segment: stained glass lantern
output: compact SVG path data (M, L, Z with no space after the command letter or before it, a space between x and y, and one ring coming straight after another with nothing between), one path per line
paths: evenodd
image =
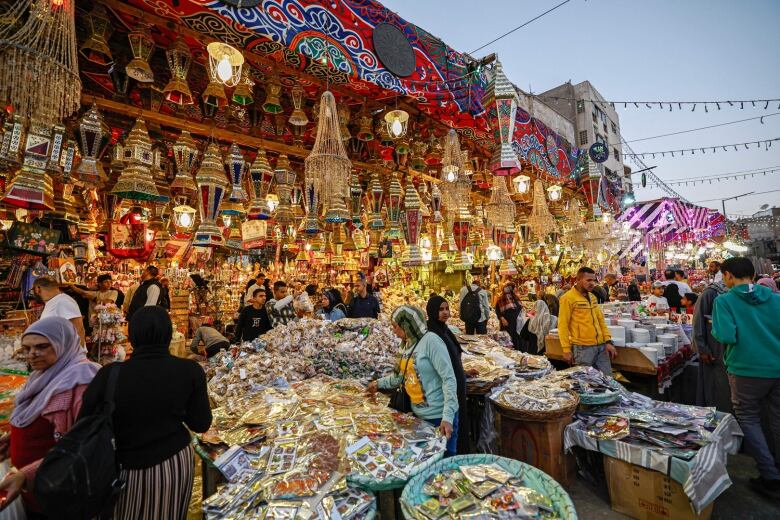
M292 89L290 95L293 105L293 110L290 116L289 121L290 124L295 127L303 127L307 125L309 121L307 116L303 109L303 103L304 89L297 82Z
M144 201L157 200L159 196L151 170L154 160L152 145L144 120L139 118L135 123L123 146L125 165L119 178L111 191L121 198L137 201Z
M321 232L322 230L319 217L319 204L318 191L313 182L307 182L305 185L304 196L304 203L306 214L301 224L300 229L303 233L310 234L316 234Z
M232 190L229 198L231 202L245 202L248 198L243 186L244 176L247 169L247 164L240 149L237 144L233 143L229 150L225 163L228 173L228 177L232 184Z
M529 192L530 188L530 184L531 180L529 176L525 175L517 175L512 181L515 188L515 192L521 194L525 194Z
M194 180L192 176L199 154L198 149L194 140L188 131L184 130L172 147L173 151L174 162L176 167L176 175L170 186L172 193L189 195L198 191Z
M347 142L352 138L348 125L350 118L350 110L348 104L343 103L338 106L338 110L337 108L340 133L341 140ZM315 109L314 114L318 115L318 111Z
M193 103L193 98L187 82L187 78L192 59L191 51L180 35L166 50L166 56L171 76L170 80L163 90L166 100L178 105L188 105Z
M388 133L392 139L398 139L406 135L409 118L409 114L403 110L396 109L385 114L384 118Z
M283 106L282 108L280 97L282 86L277 75L273 74L268 81L266 85L266 99L262 106L263 110L267 113L272 114L279 114L283 112Z
M259 150L249 170L250 181L252 189L252 200L246 217L251 220L265 220L270 219L272 211L269 207L266 198L270 191L270 188L274 178L274 173L269 164L264 150Z
M401 234L400 227L400 214L402 206L403 189L397 176L394 172L391 178L386 199L386 209L390 228L387 233L388 237L393 239L400 238Z
M548 197L551 202L556 202L561 199L562 191L562 187L558 185L553 185L549 187L548 186L547 191Z
M7 187L2 201L6 204L17 207L40 210L54 209L54 198L52 181L45 169L50 155L52 130L48 124L33 120L28 129L24 146L24 157L21 168ZM16 148L17 144L11 143L11 148Z
M368 195L370 203L371 217L369 224L369 229L379 230L385 228L385 223L382 216L382 210L384 198L384 192L378 175L375 171L371 176L371 180L368 189Z
M471 228L471 219L458 216L453 223L453 234L456 247L458 252L454 261L454 267L458 269L468 269L471 264L467 255L466 254L466 250L468 245L470 226Z
M296 219L300 218L303 214L302 202L303 198L303 190L299 185L294 185L291 190L290 199L291 204L293 213Z
M164 150L158 148L153 150L153 161L151 169L153 177L158 194L156 201L167 204L171 199L171 191L167 181L167 175L163 167L166 166L163 161Z
M279 204L277 208L275 218L278 223L285 225L291 223L294 219L290 198L291 192L297 177L296 172L291 169L289 161L286 155L280 155L277 161L275 171L276 191L279 198Z
M415 189L412 182L408 182L406 188L404 200L404 230L407 248L407 257L403 263L408 266L415 266L423 264L420 250L418 243L422 226L422 213L421 208L422 204L419 195Z
M113 30L105 9L102 4L96 4L90 12L85 17L88 26L89 34L88 39L80 46L80 53L89 61L96 64L106 66L110 65L113 61L110 49L108 45L108 38Z
M199 190L198 203L201 222L194 236L193 245L211 247L224 245L224 238L220 229L216 224L216 219L228 185L224 172L222 158L218 145L212 141L207 148L195 179Z
M154 74L149 64L149 60L154 50L155 44L149 26L143 23L138 25L135 29L128 34L128 38L133 58L128 64L125 69L128 76L141 83L150 83L154 82Z
M222 83L212 79L208 84L202 94L202 99L204 104L218 109L227 106L228 101L224 86Z
M242 74L242 67L245 61L243 56L240 51L229 45L221 42L212 42L207 45L207 51L209 58L209 73L211 80L228 87L233 87L237 85L241 78Z
M79 180L86 185L97 185L105 174L99 160L108 145L110 137L110 130L96 106L92 106L79 121L79 139L81 159L75 173Z
M249 76L249 75L245 73L234 90L232 97L232 101L239 106L246 106L252 104L254 101L253 91L255 83Z
M352 222L356 227L360 228L362 225L361 217L362 213L362 197L363 193L359 179L358 174L353 172L350 176L349 190L350 196L350 209Z
M503 259L499 268L499 274L503 276L515 276L518 272L512 260L512 257L514 249L514 243L516 234L514 228L510 228L508 229L500 229L497 234L497 238L498 246L503 254Z
M495 102L496 108L496 119L493 123L495 138L498 142L494 154L491 159L489 168L496 176L506 176L519 172L521 168L517 156L512 147L515 123L515 118L518 106L518 96L514 86L505 75L500 61L496 61L494 68L494 76L488 87L484 103L485 107Z
M438 184L434 183L431 190L431 209L433 213L433 222L437 223L443 221L443 216L441 211L442 207L442 193L438 186Z
M172 210L173 216L173 223L177 236L182 237L189 235L194 227L197 210L180 200L181 203L174 206Z
M366 108L364 103L364 107L358 115L359 130L356 136L359 141L366 142L374 140L374 135L372 127L372 119Z

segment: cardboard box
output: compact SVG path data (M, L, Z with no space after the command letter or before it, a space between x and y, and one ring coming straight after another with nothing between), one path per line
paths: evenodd
M604 455L604 467L611 503L613 510L639 520L709 520L714 503L709 504L699 515L695 513L681 484L656 471L638 466Z

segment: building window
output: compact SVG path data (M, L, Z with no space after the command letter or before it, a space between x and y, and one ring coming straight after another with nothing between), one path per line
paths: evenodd
M615 134L619 133L617 131L617 127L616 127L615 123L611 123L611 128L613 133Z
M583 130L584 131L580 131L579 136L580 145L587 145L588 143L588 138L587 131Z
M596 142L603 143L605 143L606 145L606 141L601 135L597 133L595 137Z
M606 122L604 122L603 125L603 129L605 133L608 133L608 128Z
M593 131L594 135L597 135L598 133L598 127L595 125L593 125Z
M583 113L585 109L585 105L584 100L578 100L576 106L577 113Z
M613 148L613 155L618 162L620 162L620 156L619 152L617 148Z
M593 122L596 123L598 122L598 117L594 107L594 110L592 113Z

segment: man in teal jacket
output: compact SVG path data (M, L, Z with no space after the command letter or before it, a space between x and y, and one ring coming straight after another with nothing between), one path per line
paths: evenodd
M726 346L725 361L731 388L731 397L736 417L743 431L746 451L755 458L761 476L750 481L752 487L763 494L780 499L780 471L777 460L772 455L761 427L760 410L765 402L770 413L770 428L774 435L776 448L780 448L780 294L773 293L770 289L752 283L755 272L752 262L745 257L734 257L722 262L723 283L731 290L714 300L712 335Z

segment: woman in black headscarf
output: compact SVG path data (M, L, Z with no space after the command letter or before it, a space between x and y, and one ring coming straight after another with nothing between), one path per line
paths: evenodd
M462 349L457 339L446 323L450 316L449 304L444 297L434 294L429 300L426 307L428 331L434 333L440 337L447 347L448 352L457 384L457 395L459 407L459 433L457 441L457 454L464 454L468 453L469 440L470 434L469 419L467 415L466 400L466 376L461 359Z
M158 306L147 306L136 311L129 323L129 338L133 348L132 358L118 365L119 372L115 392L114 430L116 438L118 458L122 468L121 476L125 483L114 510L112 518L118 519L159 518L183 520L186 516L192 490L194 461L189 430L201 433L208 430L212 420L204 371L195 361L175 357L168 352L173 330L171 321L166 311ZM110 371L118 364L110 364L100 369L84 394L81 417L95 413L103 402Z

